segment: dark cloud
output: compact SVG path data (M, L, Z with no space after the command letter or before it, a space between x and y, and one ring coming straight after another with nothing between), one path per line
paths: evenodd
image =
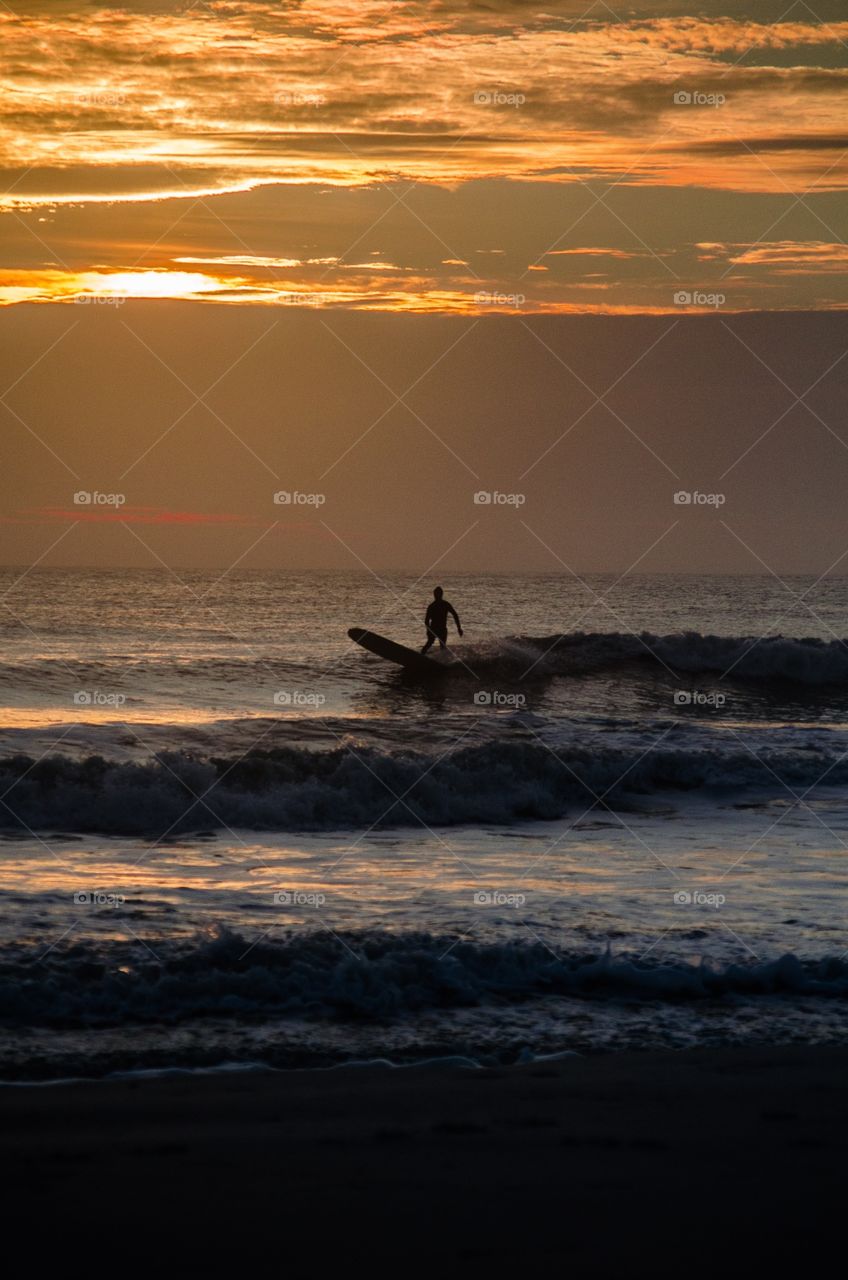
M712 139L675 148L719 155L741 155L752 152L827 151L831 150L848 151L848 134L836 135L816 135L812 134L794 135L788 134L775 136L740 138Z

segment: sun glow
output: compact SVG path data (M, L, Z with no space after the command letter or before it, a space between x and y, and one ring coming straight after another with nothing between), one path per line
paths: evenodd
M238 278L223 279L199 272L172 271L165 269L152 269L143 271L87 272L32 271L0 272L0 305L26 301L36 302L63 301L82 304L115 303L131 298L197 299L250 285L248 281Z

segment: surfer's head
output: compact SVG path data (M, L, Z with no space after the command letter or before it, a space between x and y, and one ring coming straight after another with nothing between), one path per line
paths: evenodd
M436 599L441 599L443 595L443 589L441 586L437 586L434 590L433 594Z

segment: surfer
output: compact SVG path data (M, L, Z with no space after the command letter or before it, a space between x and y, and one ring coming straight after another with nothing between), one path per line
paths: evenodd
M446 648L448 614L453 616L459 636L463 635L459 617L453 606L443 598L443 588L439 586L434 589L434 599L429 603L425 617L425 623L428 639L420 652L426 653L437 638L442 650Z

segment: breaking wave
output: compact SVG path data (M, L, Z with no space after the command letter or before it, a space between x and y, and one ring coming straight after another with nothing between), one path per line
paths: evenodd
M578 632L504 637L481 644L457 644L443 669L454 677L501 674L517 678L564 675L569 676L600 674L624 666L692 674L715 674L739 681L790 683L798 685L838 685L848 683L848 640L808 638L707 635L692 631L661 635L645 631L639 634L628 632ZM270 653L260 659L244 656L141 659L137 655L117 654L98 662L49 658L0 662L0 686L68 693L69 676L81 689L105 680L110 688L156 688L163 682L184 688L193 684L269 688L275 680L322 680L323 667L279 658ZM353 651L346 656L354 670L361 663L374 664L374 657Z
M776 776L788 787L812 787L824 776L829 787L848 782L848 754L813 744L766 748L756 754L739 744L683 745L670 732L648 751L643 744L615 745L597 738L590 744L551 748L539 742L501 740L463 747L441 756L357 746L321 751L298 747L253 750L242 756L201 758L184 752L162 752L146 763L117 762L95 755L78 760L56 755L39 760L22 754L0 760L0 826L135 835L227 826L276 831L336 830L353 826L451 825L475 823L510 823L561 818L573 804L589 804L602 795L607 806L626 806L636 795L709 789L735 791L775 786Z
M848 680L848 640L807 638L703 635L693 631L660 636L650 633L574 633L541 637L517 637L504 645L503 652L487 659L494 663L513 660L516 665L535 654L537 673L581 675L636 663L677 672L727 675L734 680L765 682L790 682L809 685L845 684Z
M568 996L591 1000L643 1000L675 1002L788 995L839 997L848 996L848 961L843 956L807 961L788 954L774 960L717 965L640 960L607 952L558 956L541 943L477 942L428 933L351 932L332 936L327 931L297 932L276 941L251 942L236 932L220 930L212 937L181 944L154 942L141 959L125 944L76 943L39 956L21 950L0 956L0 1021L7 1026L91 1027L192 1018L278 1016L379 1020L425 1011Z

